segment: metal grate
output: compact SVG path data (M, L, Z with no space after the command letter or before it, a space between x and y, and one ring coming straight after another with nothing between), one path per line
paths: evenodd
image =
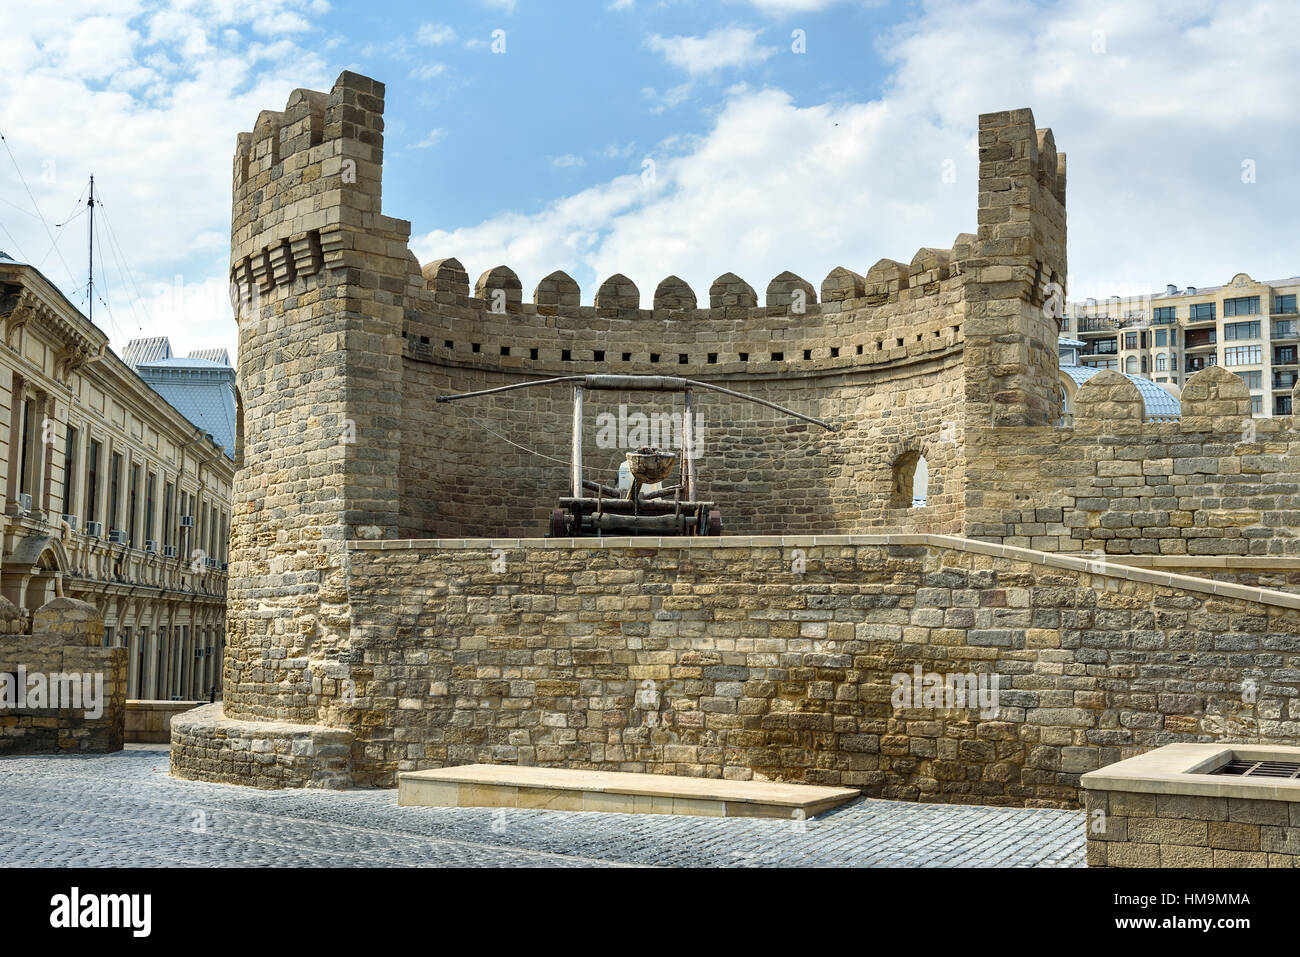
M1300 781L1300 762L1233 760L1210 773L1217 775L1231 775L1288 779Z

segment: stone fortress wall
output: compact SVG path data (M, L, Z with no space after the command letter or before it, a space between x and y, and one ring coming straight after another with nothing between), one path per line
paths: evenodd
M474 285L455 259L420 265L407 247L411 224L381 214L383 84L345 72L328 94L296 90L283 113L264 112L236 150L232 258L240 336L241 442L232 543L225 701L174 719L173 773L268 786L391 785L398 771L473 761L500 761L853 784L877 795L1022 804L1076 804L1079 773L1170 740L1295 739L1300 727L1294 679L1298 597L1119 564L1141 537L1114 534L1113 509L1173 552L1286 541L1282 490L1245 470L1263 464L1225 439L1242 408L1233 385L1214 369L1188 382L1182 423L1148 423L1128 380L1101 373L1080 390L1073 427L1061 427L1053 300L1065 301L1065 158L1027 110L981 115L978 227L947 250L922 249L907 266L884 259L861 276L836 268L819 289L785 273L758 295L730 273L710 288L708 309L677 279L661 282L648 310L624 276L603 282L590 307L562 273L542 280L529 303L510 269L490 269ZM837 434L788 423L769 411L706 393L702 489L724 509L724 539L546 540L538 537L567 480L572 400L562 385L440 405L434 396L587 371L653 373L711 380L837 423ZM999 673L1012 683L996 716L894 709L881 696L892 673L926 670ZM930 504L909 510L899 468L921 453L930 465ZM613 470L619 453L596 447L595 416L614 407L602 393L587 406L586 465ZM1260 682L1259 707L1247 715L1231 703L1247 674ZM1289 421L1255 435L1260 456L1273 456Z

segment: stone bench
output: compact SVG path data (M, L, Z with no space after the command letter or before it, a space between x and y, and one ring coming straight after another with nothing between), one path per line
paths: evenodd
M474 764L456 767L400 773L398 777L398 806L453 807L488 807L732 817L810 818L860 795L856 789L798 784L732 780L624 772L612 772L505 765Z

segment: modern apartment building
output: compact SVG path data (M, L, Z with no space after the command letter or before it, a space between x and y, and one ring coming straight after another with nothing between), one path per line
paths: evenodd
M76 309L37 269L0 253L0 477L5 489L0 576L0 593L27 615L58 594L94 603L105 616L106 643L128 648L130 698L206 698L219 685L224 631L227 547L234 466L233 451L217 444L209 430L187 419L107 347L107 336Z
M1067 305L1061 336L1084 343L1078 351L1080 364L1099 369L1108 368L1152 380L1177 396L1188 376L1209 365L1221 365L1240 376L1250 388L1254 412L1258 417L1291 413L1291 391L1300 373L1300 315L1297 311L1300 276L1262 283L1241 272L1224 286L1178 288L1171 285L1162 293L1130 298L1091 299Z

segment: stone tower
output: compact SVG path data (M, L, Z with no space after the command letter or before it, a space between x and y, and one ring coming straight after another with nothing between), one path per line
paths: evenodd
M224 688L227 717L314 720L336 685L327 674L311 673L307 657L330 662L332 649L347 648L348 619L345 540L396 536L402 325L410 224L381 214L384 84L345 71L329 93L294 90L283 112L262 111L252 133L240 133L234 158L231 281L239 332L240 429L235 486Z
M978 235L967 261L965 352L968 443L971 431L989 426L1047 425L1059 418L1057 340L1059 332L1058 315L1063 315L1066 275L1066 156L1057 153L1051 129L1036 129L1032 111L1028 108L981 115L979 121Z

